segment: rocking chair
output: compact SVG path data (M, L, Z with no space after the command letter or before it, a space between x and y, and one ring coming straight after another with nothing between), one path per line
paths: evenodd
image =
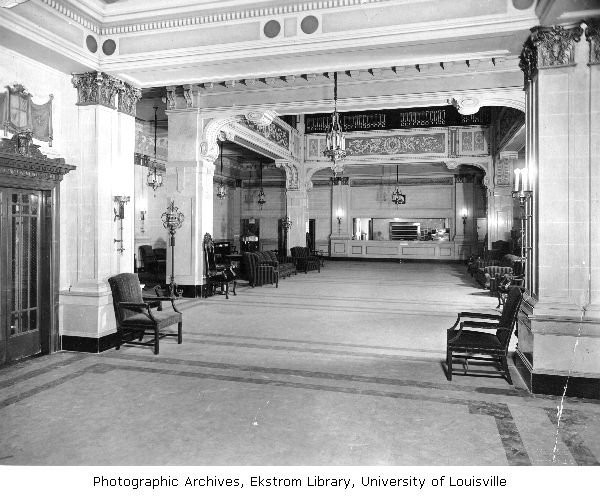
M502 374L509 384L512 384L507 358L509 344L516 322L519 309L522 299L522 292L519 287L513 286L509 290L502 314L489 314L465 312L459 313L455 324L447 330L447 356L446 360L447 372L447 379L451 382L453 371L453 358L464 359L465 375L467 375L468 367L468 360L490 362L500 365ZM495 331L495 333L482 331L476 329ZM461 320L465 318L474 320Z

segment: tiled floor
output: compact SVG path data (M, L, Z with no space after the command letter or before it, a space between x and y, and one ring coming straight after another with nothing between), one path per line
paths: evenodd
M158 357L147 347L127 346L98 355L59 353L0 369L0 464L18 465L594 465L600 460L600 402L566 398L557 436L555 414L561 398L532 396L524 389L513 367L514 387L499 378L458 376L448 383L441 364L445 350L445 332L460 310L493 311L497 302L465 275L464 265L412 263L327 261L321 273L298 274L280 282L279 288L238 286L238 295L227 300L219 296L184 304L184 344L164 338Z

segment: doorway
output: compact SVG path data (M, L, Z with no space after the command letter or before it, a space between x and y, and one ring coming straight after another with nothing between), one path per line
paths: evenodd
M44 271L49 271L48 258L42 255L48 248L44 238L44 229L42 215L44 203L44 194L40 191L11 188L0 188L0 326L1 332L0 363L12 361L42 353L44 334L44 322L48 312L47 299L41 290L43 286L42 275Z

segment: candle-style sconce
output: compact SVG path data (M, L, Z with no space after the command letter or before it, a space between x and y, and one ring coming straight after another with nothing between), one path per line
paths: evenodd
M463 225L466 225L467 220L468 216L468 212L466 208L463 208L461 211L462 221L463 219Z
M338 225L338 236L341 232L341 224L343 217L344 212L343 211L340 207L336 210L336 214Z
M525 276L528 272L529 268L528 266L532 257L533 243L531 231L532 213L533 186L535 175L535 171L533 167L528 167L521 169L514 169L515 179L512 193L512 197L519 200L520 213L520 261L522 265L522 271ZM528 286L528 280L526 275L526 286Z
M534 172L533 168L514 169L515 177L515 181L512 196L514 198L518 198L521 209L524 208L527 201L531 198L533 193L532 188L534 176Z
M114 196L113 201L118 204L114 209L114 222L119 221L119 225L120 239L114 239L114 242L119 244L117 251L122 254L125 250L123 246L123 223L125 212L125 204L129 203L131 197L127 196Z
M145 233L145 221L146 211L142 210L140 212L140 231L141 233Z

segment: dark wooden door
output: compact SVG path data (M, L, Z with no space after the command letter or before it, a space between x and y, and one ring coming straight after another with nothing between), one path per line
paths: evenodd
M40 191L27 190L12 188L1 188L0 193L0 282L0 339L4 340L5 361L9 362L40 353L42 349L40 327L41 315L40 286L42 211L42 195Z

